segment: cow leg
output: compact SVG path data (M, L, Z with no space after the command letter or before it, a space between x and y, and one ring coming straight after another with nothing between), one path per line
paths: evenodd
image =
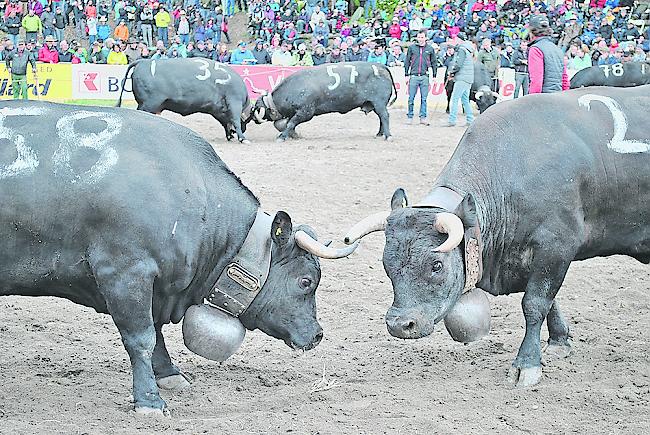
M299 111L294 114L289 120L284 130L280 134L277 139L277 141L285 141L290 135L292 138L295 133L296 135L295 128L300 124L308 121L313 118L313 113L308 113L303 111Z
M152 310L153 281L159 270L153 261L142 260L142 255L129 256L126 252L117 261L111 253L95 252L90 254L90 261L99 290L105 300L107 308L120 334L131 363L133 375L133 395L136 413L163 415L167 405L160 396L152 366L152 356L156 343L156 333L153 321ZM120 248L116 247L114 252L120 252Z
M544 350L544 356L546 359L559 358L565 358L569 356L571 352L571 346L569 340L569 327L562 315L557 300L554 300L546 319L549 333L548 343Z
M231 141L233 137L234 137L233 132L229 124L213 115L214 118L221 124L224 129L227 141Z
M152 360L152 367L156 378L156 382L159 388L170 390L179 390L190 386L189 380L172 362L166 347L162 331L162 325L155 325L156 337L156 343L153 351Z
M386 140L390 140L391 136L389 128L389 116L387 108L384 106L375 106L374 111L378 115L380 122L380 126L379 131L376 136L379 137L383 135Z
M553 304L554 299L563 281L571 261L575 257L571 252L565 255L549 252L541 251L535 253L535 257L540 259L531 265L531 270L534 270L527 284L524 296L522 300L522 307L526 324L526 332L517 356L508 375L509 380L519 387L527 387L537 384L541 377L541 353L540 336L542 324ZM560 241L553 240L544 240L544 246L555 246Z
M250 142L244 135L241 125L242 124L241 117L241 106L238 111L231 108L230 113L230 121L235 130L237 137L240 142L245 144L249 144Z

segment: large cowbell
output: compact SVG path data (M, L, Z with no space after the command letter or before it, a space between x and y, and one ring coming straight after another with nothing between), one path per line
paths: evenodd
M466 343L476 341L489 334L491 321L490 312L490 304L485 292L477 288L476 288L462 294L459 300L445 317L444 322L446 328L452 339L459 342Z
M270 267L272 242L270 237L272 217L258 209L256 218L245 240L238 253L221 274L213 288L206 298L207 303L190 306L185 314L182 328L185 346L193 352L208 359L222 362L235 353L243 342L246 330L238 318L250 305L261 290L268 277Z
M245 337L246 329L238 319L218 309L206 304L189 306L185 314L182 329L185 346L191 351L207 359L222 362L234 354L240 347Z

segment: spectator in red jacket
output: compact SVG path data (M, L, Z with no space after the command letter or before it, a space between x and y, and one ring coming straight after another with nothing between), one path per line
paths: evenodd
M38 61L46 63L59 63L59 54L57 49L55 45L56 40L53 36L49 35L45 39L45 43L38 52Z

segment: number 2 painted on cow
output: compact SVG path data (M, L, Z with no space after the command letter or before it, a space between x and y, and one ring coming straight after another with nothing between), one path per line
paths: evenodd
M625 135L628 128L627 119L619 104L612 98L604 96L592 94L586 94L578 98L578 104L588 110L591 109L590 103L593 101L598 101L604 104L609 110L612 116L614 123L614 134L610 142L607 144L608 148L618 153L641 153L650 151L650 144L644 142L632 140L626 140Z

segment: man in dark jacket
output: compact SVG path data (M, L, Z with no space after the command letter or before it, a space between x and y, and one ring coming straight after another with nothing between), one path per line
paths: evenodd
M271 63L271 57L268 51L264 47L262 39L258 39L255 46L252 51L252 53L256 60L256 65L269 64Z
M566 66L564 62L564 55L559 47L556 46L551 39L552 30L547 17L542 15L537 15L530 18L529 29L531 41L530 48L528 54L528 65L530 80L529 93L551 93L569 89L569 81Z
M407 115L409 124L413 124L414 110L414 100L419 89L421 99L420 110L419 114L420 124L429 125L427 118L427 98L429 91L429 69L431 69L435 78L437 71L437 63L435 51L427 42L426 31L419 31L416 36L416 42L408 48L405 59L405 74L409 92L408 107Z
M8 54L5 60L6 69L11 72L13 100L19 99L21 95L24 100L28 100L26 73L27 75L27 64L30 63L32 67L32 72L36 77L36 62L30 51L26 49L25 42L24 40L20 40L16 49Z
M367 55L364 59L364 54L361 50L359 45L356 41L352 43L350 50L347 51L346 56L346 61L350 62L353 61L364 61L367 59Z
M206 49L204 41L201 40L196 42L196 47L188 53L188 57L191 58L209 58L210 54L208 50Z
M513 98L518 98L520 89L522 90L522 95L528 95L529 80L527 60L528 53L527 41L521 41L519 49L515 50L512 56L512 61L515 71L515 87L513 95Z

